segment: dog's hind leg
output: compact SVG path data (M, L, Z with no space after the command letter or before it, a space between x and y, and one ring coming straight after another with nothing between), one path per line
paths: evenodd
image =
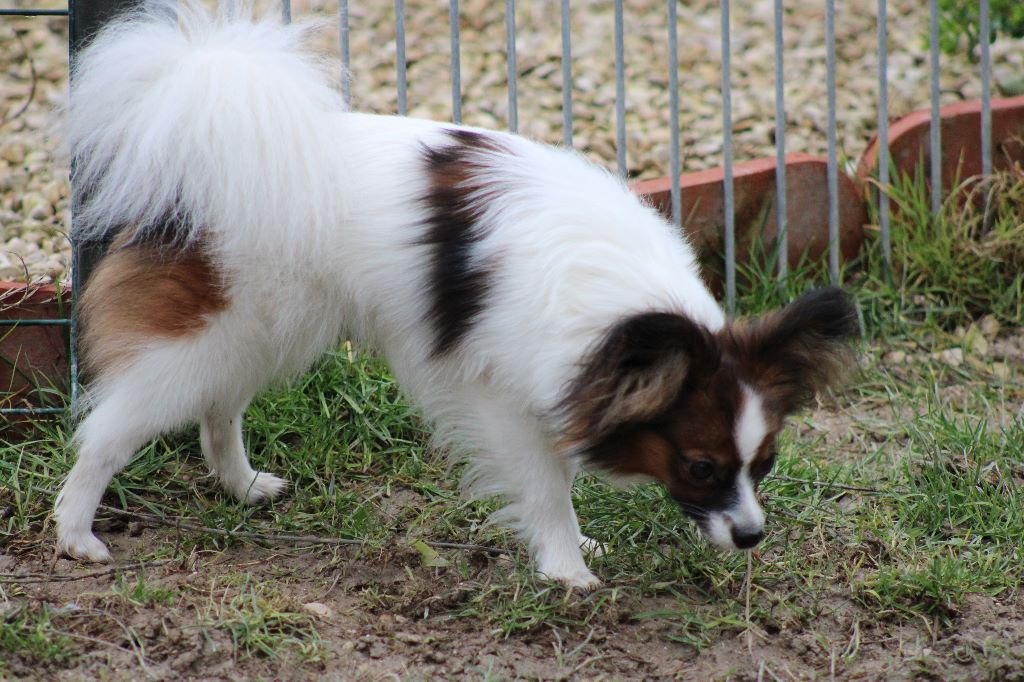
M184 380L176 380L170 372L174 366L169 360L177 358L160 357L161 351L149 350L148 354L157 360L135 364L106 377L95 406L77 429L74 439L78 450L76 462L64 482L55 507L59 551L74 557L94 561L110 560L108 549L92 532L91 528L95 513L105 490L113 477L130 462L136 451L152 438L195 419L201 387Z
M129 463L134 454L152 435L126 401L116 397L105 401L95 408L78 429L76 436L79 445L76 463L64 482L55 507L59 551L73 557L93 561L107 561L111 558L108 549L92 532L92 523L98 506L105 490L114 475Z
M223 478L236 484L233 492L245 492L254 480L239 481L250 471L241 446L240 409L267 379L244 369L249 366L263 366L231 349L223 334L209 328L201 334L171 341L155 340L127 347L122 361L100 366L91 386L93 407L76 432L77 459L59 494L55 509L59 552L96 562L110 559L109 551L91 530L96 509L110 480L130 462L136 451L156 436L198 421L204 421L204 453ZM233 405L229 418L208 420L213 405ZM272 479L255 481L260 490L281 485Z
M242 428L244 405L236 410L211 409L206 411L200 422L200 435L203 454L212 472L216 473L224 488L241 501L253 504L276 497L288 483L284 480L268 473L258 472L251 467L244 448Z

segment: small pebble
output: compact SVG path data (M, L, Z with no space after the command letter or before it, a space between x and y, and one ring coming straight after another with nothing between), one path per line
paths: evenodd
M2 158L9 163L17 165L23 163L25 159L25 145L21 143L11 143L0 148L0 158Z
M395 638L400 642L411 645L417 645L423 643L425 636L414 633L400 632L395 633Z
M944 363L954 368L960 367L964 361L964 351L960 348L952 348L945 350L934 352L931 357Z
M992 340L997 336L1000 330L1000 322L992 315L986 315L980 320L979 325L981 332L987 339Z
M310 602L302 604L302 608L309 613L321 619L326 620L333 618L334 614L333 610L328 606L319 602Z

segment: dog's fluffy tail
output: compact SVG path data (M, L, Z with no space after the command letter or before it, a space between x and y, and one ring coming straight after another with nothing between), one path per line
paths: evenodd
M141 11L129 13L103 29L80 54L73 69L67 135L79 190L74 237L80 240L106 239L127 229L129 240L152 239L181 246L217 231L217 242L274 251L282 248L283 236L306 233L332 221L340 192L332 177L341 161L332 149L327 113L343 111L344 105L319 62L302 48L310 24L282 25L277 18L256 20L247 11L210 14L197 1L149 0Z

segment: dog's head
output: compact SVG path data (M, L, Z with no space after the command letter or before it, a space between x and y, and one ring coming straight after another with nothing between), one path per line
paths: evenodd
M854 364L848 341L857 333L856 312L844 292L833 287L808 293L782 309L755 319L732 322L714 334L682 314L655 312L632 315L612 327L588 355L561 403L566 443L593 465L614 475L652 477L660 482L713 543L726 549L749 549L763 538L764 516L756 497L757 486L774 465L776 439L786 417L807 404L819 392L838 381Z

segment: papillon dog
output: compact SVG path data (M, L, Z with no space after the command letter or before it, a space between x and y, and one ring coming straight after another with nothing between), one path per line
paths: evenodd
M763 538L765 521L756 490L775 460L775 440L786 418L835 381L850 362L849 342L857 331L855 308L835 287L813 291L758 319L728 320L701 278L694 250L680 232L615 177L569 150L537 144L516 135L439 122L349 112L319 61L304 48L308 26L163 1L117 19L94 38L74 63L66 131L78 187L74 238L108 245L80 298L81 345L88 409L73 438L78 457L55 504L59 552L102 562L111 556L90 526L106 486L146 442L166 432L198 421L203 457L226 490L247 504L275 498L287 482L251 468L241 430L246 405L269 384L302 371L342 339L355 339L383 353L403 391L430 424L437 442L466 464L463 483L471 494L504 498L496 518L518 532L541 575L584 589L598 584L583 555L598 544L581 534L569 492L581 464L621 480L658 480L709 540L723 549L750 549Z

